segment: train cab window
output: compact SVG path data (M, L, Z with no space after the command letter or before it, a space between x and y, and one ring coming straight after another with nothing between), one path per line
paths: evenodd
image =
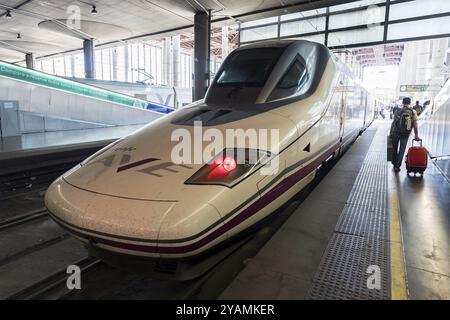
M241 87L263 87L275 64L278 60L284 48L259 48L257 49L249 49L237 51L231 54L219 72L217 79L213 85L213 87L232 87L236 86Z
M303 63L296 59L286 72L270 95L268 101L272 101L290 97L296 95L301 94L305 83L308 77L308 74L306 68Z

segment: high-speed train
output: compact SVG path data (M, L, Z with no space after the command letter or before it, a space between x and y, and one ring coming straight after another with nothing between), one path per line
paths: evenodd
M346 67L324 45L301 40L261 42L236 49L225 60L207 91L204 99L152 122L136 132L104 148L54 181L46 193L45 203L53 219L100 256L143 257L150 261L185 261L207 255L223 244L234 239L273 213L309 183L323 163L337 156L343 148L355 139L373 121L375 100ZM180 147L181 138L173 139L174 133L181 132L191 137L193 143L182 151L184 157L198 153L198 142L202 139L203 153L210 140L197 134L199 122L203 131L226 136L226 132L238 132L234 139L225 139L222 149L199 161L173 161L174 148ZM250 143L250 134L242 139L247 130L267 133L271 137Z

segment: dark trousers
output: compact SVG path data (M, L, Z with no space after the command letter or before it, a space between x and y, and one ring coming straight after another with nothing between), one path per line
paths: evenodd
M405 153L409 138L409 135L403 135L395 134L395 132L392 136L392 142L394 151L392 163L394 167L399 168L401 167L403 158Z

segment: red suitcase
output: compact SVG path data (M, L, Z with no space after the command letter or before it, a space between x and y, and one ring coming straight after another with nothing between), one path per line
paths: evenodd
M427 149L422 146L422 140L419 140L421 146L414 146L414 139L412 145L409 149L406 158L406 167L408 175L411 172L415 174L418 173L423 174L427 167L428 159L428 153Z

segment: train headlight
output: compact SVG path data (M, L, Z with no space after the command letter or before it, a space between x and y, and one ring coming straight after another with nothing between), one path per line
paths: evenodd
M272 156L270 152L254 149L229 148L224 150L213 158L185 182L185 184L223 185L231 188L238 183L256 171L270 160Z

